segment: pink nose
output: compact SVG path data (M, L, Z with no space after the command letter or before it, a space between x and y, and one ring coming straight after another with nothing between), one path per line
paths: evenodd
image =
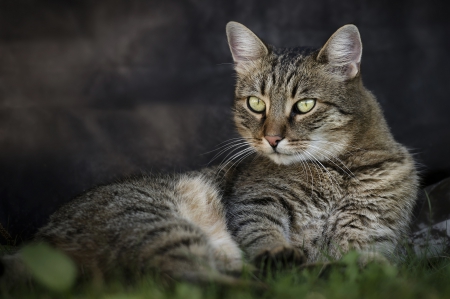
M264 138L268 141L271 146L275 148L278 144L283 138L279 136L265 136Z

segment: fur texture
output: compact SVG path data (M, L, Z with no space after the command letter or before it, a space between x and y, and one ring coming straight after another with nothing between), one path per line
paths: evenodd
M251 260L290 259L294 262L315 261L326 255L337 258L352 248L371 256L381 254L392 258L397 243L407 232L418 187L418 178L413 159L406 149L393 139L376 99L362 84L360 69L362 46L357 28L352 25L347 25L338 30L320 50L310 51L303 49L279 49L252 40L256 35L244 34L250 30L234 21L228 25L228 36L235 61L237 76L234 110L236 127L242 137L238 146L250 146L233 156L245 160L236 167L226 167L228 181L224 197L230 232ZM308 113L300 113L294 106L303 99L314 99L315 105ZM263 113L253 111L248 105L249 97L257 97L266 103ZM252 53L262 53L255 59L253 55L246 60L241 57L250 51L248 47L258 47ZM274 137L278 139L276 147L270 144ZM240 48L233 47L237 36ZM245 37L250 39L245 47Z
M220 199L220 192L206 178L207 170L202 174L197 172L182 175L142 177L95 188L67 204L51 216L49 223L39 230L35 238L35 242L45 242L63 251L76 261L82 271L102 279L119 275L128 278L135 278L142 274L156 273L163 278L180 279L196 282L215 280L233 283L233 278L222 274L240 273L242 267L241 252L227 231L224 211ZM19 254L2 260L10 277L25 277Z

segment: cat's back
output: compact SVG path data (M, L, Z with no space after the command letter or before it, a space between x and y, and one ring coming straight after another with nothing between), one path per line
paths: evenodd
M162 214L166 206L173 204L174 190L174 182L180 178L161 177L163 176L142 176L128 179L105 185L95 187L66 204L62 207L50 217L49 225L58 222L78 221L89 220L81 224L85 226L97 226L98 223L103 223L112 219L126 218L129 216L143 214L150 212L156 216L155 211L160 210ZM42 234L43 229L41 229L38 235Z

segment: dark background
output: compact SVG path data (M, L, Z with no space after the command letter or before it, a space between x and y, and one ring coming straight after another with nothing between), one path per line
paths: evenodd
M365 2L344 0L212 1L181 0L148 1L128 0L62 1L0 0L0 221L18 241L26 240L58 206L91 187L123 177L150 171L176 172L203 167L213 156L202 154L215 148L221 142L235 136L229 110L232 100L234 82L230 55L225 34L225 25L230 19L243 23L268 42L280 46L322 46L333 32L344 24L353 23L359 27L364 45L362 71L365 84L379 98L395 137L411 149L421 166L424 186L450 175L450 58L449 2L432 0L378 1Z

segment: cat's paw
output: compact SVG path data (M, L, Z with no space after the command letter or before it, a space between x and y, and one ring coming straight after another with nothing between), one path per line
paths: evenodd
M269 250L265 250L260 253L254 258L253 262L256 267L261 270L263 274L279 270L285 269L304 264L306 262L306 258L302 250L293 247L283 246L279 246Z

